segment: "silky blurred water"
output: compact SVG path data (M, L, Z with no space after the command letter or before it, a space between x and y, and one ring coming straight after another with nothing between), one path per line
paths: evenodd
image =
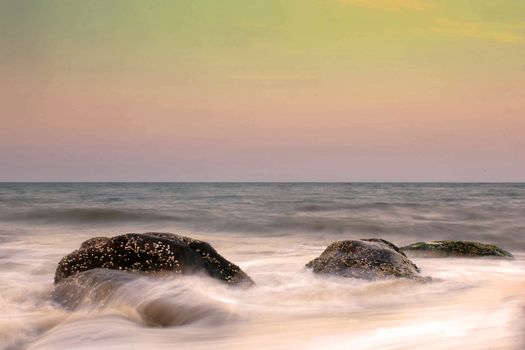
M243 349L248 348L275 349L457 349L521 349L523 344L525 299L525 184L290 184L228 183L224 184L144 183L106 183L90 184L0 184L0 349ZM93 236L164 230L209 241L221 254L243 268L258 284L252 289L234 289L202 276L152 278L143 276L127 280L103 296L87 289L78 310L66 310L50 301L54 271L61 257L79 247L81 242ZM372 282L315 276L303 266L334 240L369 237L385 238L399 245L429 239L462 239L496 243L515 254L515 260L479 259L413 259L425 276L432 276L436 281L427 285L404 280Z

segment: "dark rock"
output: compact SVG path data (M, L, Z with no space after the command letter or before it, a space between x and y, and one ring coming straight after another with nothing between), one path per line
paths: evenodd
M55 275L55 283L59 283L65 278L83 271L100 268L129 271L155 272L168 271L182 275L203 272L214 278L224 281L230 284L254 284L250 277L246 274L236 265L230 262L220 255L209 243L182 236L169 233L146 233L142 234L130 233L110 238L104 237L93 238L82 243L81 248L64 257L59 263Z
M470 241L461 241L446 240L442 241L422 242L414 243L403 247L400 249L414 256L425 257L498 257L513 258L512 254L497 246L496 245Z
M320 256L306 264L306 267L312 268L315 273L326 274L332 274L337 276L377 280L378 279L407 278L421 280L428 280L428 278L419 277L419 268L407 258L404 253L400 251L398 247L388 241L373 238L373 239L350 240L338 241L330 244Z
M99 247L103 245L108 243L111 239L112 238L104 237L95 237L85 241L81 244L80 249L86 249L94 247Z

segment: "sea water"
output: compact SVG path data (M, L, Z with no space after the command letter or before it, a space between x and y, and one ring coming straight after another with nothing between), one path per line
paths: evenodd
M510 184L254 183L60 183L4 184L0 185L0 349L398 349L523 349L525 342L525 184ZM149 231L173 232L208 241L225 257L240 266L257 284L252 288L233 288L205 276L140 276L98 293L96 285L85 290L78 308L69 310L51 301L54 272L59 260L90 237ZM315 275L303 265L317 256L334 240L382 237L398 245L437 239L459 239L494 243L512 252L516 259L414 258L423 275L433 277L433 283L419 283L407 280L367 281Z

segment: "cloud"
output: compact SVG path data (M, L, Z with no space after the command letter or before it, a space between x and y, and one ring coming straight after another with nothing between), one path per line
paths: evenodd
M391 11L407 10L420 11L427 9L429 6L429 2L420 0L339 0L340 2L351 5L367 8Z
M525 38L524 25L498 24L483 22L470 22L442 19L436 19L431 29L434 32L456 37L483 39L491 40L503 43L509 43L513 44L525 42Z

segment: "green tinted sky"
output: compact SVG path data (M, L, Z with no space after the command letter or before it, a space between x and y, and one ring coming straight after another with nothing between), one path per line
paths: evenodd
M0 51L4 123L0 159L9 169L0 179L33 178L38 169L43 179L286 180L524 180L523 104L525 91L525 1L320 0L128 1L4 1L0 1ZM129 174L129 167L135 163L152 170ZM33 166L19 163L20 156L33 162Z

